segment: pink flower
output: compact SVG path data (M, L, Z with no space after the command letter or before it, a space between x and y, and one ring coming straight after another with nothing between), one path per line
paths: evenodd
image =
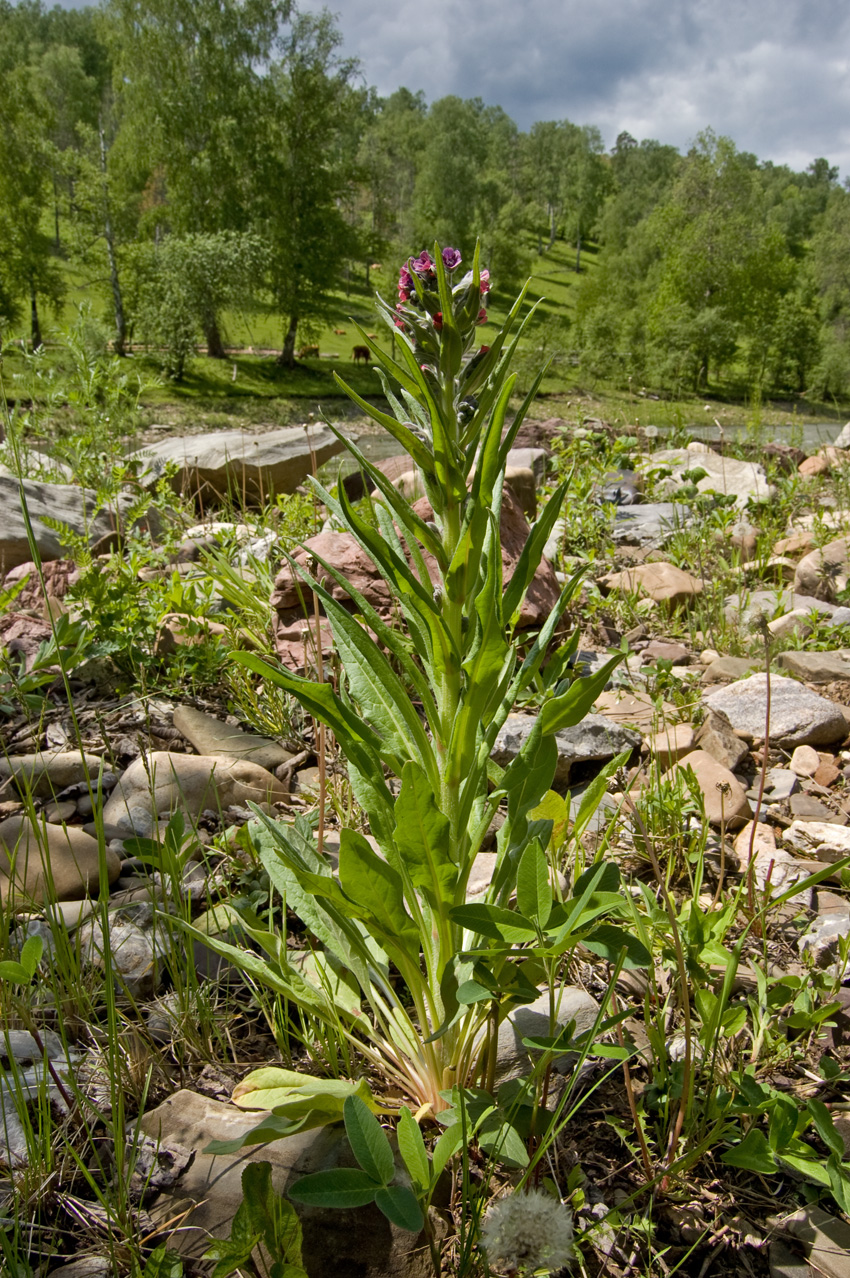
M461 264L461 255L458 249L450 248L446 248L442 250L442 258L445 269L450 271L455 269Z
M418 259L411 259L410 269L418 275L426 275L431 272L433 264L428 252L423 250Z
M487 312L484 308L480 308L477 318L477 323L482 324L486 323L488 319Z
M486 269L480 272L480 293L483 295L490 291L490 271Z
M433 316L433 323L436 330L441 330L443 326L443 316L442 312L436 312Z

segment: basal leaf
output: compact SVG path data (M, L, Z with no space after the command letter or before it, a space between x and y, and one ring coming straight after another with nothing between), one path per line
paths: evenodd
M375 1202L386 1218L393 1224L411 1233L418 1234L424 1226L424 1217L420 1206L410 1187L398 1185L390 1185L378 1190L375 1195Z
M338 1168L311 1174L295 1182L288 1190L291 1199L308 1206L334 1208L354 1208L372 1203L381 1185L370 1178L366 1172L358 1168Z
M450 859L449 821L437 805L433 790L422 768L412 761L403 768L401 789L396 802L394 840L400 856L414 885L422 891L432 908L440 910L453 899L457 882L457 868Z
M430 1172L427 1152L421 1130L413 1114L405 1105L401 1107L397 1132L398 1147L415 1188L422 1194L429 1188Z
M720 1161L728 1165L767 1175L771 1174L777 1170L776 1160L765 1136L758 1127L751 1127L742 1141L722 1154Z
M383 1185L388 1185L395 1174L395 1165L391 1147L388 1139L375 1116L358 1096L353 1095L346 1098L343 1109L346 1134L357 1161L372 1179Z

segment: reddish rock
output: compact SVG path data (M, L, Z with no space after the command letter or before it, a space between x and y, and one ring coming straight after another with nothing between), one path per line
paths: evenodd
M798 473L804 477L817 477L828 473L830 469L830 464L827 458L817 454L808 457L798 466Z
M644 663L662 660L670 660L674 666L688 665L689 653L687 648L680 644L657 640L653 640L643 649L642 656Z
M822 761L812 777L815 783L825 788L830 786L842 775L840 769L831 761Z
M737 828L752 815L744 787L731 771L704 750L697 750L690 753L671 770L671 774L681 767L690 767L696 776L699 788L703 796L706 818L713 825L719 826L724 818L728 829Z

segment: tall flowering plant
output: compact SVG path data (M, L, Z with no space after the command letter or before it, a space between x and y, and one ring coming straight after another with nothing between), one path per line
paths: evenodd
M488 346L477 341L490 282L476 255L468 271L455 248L438 249L409 260L400 270L397 303L378 302L383 318L399 338L400 358L391 357L360 329L382 375L390 413L374 407L338 378L348 395L407 452L421 477L433 513L416 513L384 475L340 435L380 495L372 523L349 501L341 484L336 497L316 482L316 494L370 556L398 603L403 625L391 627L334 565L317 558L323 572L303 573L330 621L342 671L341 688L297 676L250 653L238 654L240 663L292 694L311 715L331 728L347 761L350 780L379 850L355 829L341 831L338 873L317 850L307 821L283 824L264 817L255 843L272 880L315 938L318 979L308 982L290 962L284 939L256 925L248 929L266 953L263 959L218 942L208 942L312 1016L345 1033L418 1109L439 1112L453 1086L492 1081L497 1024L513 1004L537 998L542 954L556 959L580 941L591 943L599 916L617 905L608 865L584 880L581 900L557 902L544 850L553 824L532 815L552 783L557 757L554 733L583 719L619 658L595 675L570 682L547 677L548 695L517 758L503 771L490 758L497 735L516 702L537 676L578 580L569 581L546 623L521 658L516 630L522 604L569 485L559 485L534 526L509 582L503 580L500 515L507 456L539 384L539 378L509 424L507 412L516 381L509 367L522 329L523 293ZM507 814L498 836L496 868L485 901L466 902L470 873L498 806ZM264 1070L239 1086L244 1101L294 1115L290 1079L281 1090L280 1071ZM353 613L332 596L328 578L343 588L353 602ZM617 953L622 936L608 923L605 943ZM569 642L550 661L550 674L574 649ZM606 893L593 897L604 868Z

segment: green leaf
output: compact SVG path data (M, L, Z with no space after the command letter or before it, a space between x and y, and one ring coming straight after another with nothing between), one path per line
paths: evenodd
M831 1113L822 1101L812 1098L807 1102L807 1108L819 1135L826 1145L828 1149L840 1159L844 1158L844 1143L839 1133L836 1131Z
M434 459L426 446L413 434L411 430L361 397L335 372L334 378L347 395L364 410L367 415L384 427L421 468L433 471Z
M415 1188L421 1195L427 1191L430 1179L428 1156L421 1130L413 1114L406 1106L402 1106L400 1113L397 1134L398 1147Z
M297 1132L323 1126L332 1121L337 1121L340 1116L338 1112L328 1114L317 1109L311 1114L305 1114L299 1119L293 1120L276 1115L269 1115L254 1127L240 1136L229 1140L210 1140L202 1152L212 1155L223 1155L235 1153L246 1147L259 1144L264 1144L293 1135Z
M549 865L538 841L534 840L524 851L518 865L516 893L519 912L539 925L540 929L545 929L552 907L553 899L549 876Z
M595 674L577 679L565 693L546 702L542 708L539 716L542 732L546 735L577 724L588 714L597 698L604 689L614 670L623 659L625 653L618 653Z
M42 957L44 945L43 936L33 935L26 940L20 951L20 962L30 979L34 976Z
M528 1165L529 1158L526 1145L513 1125L501 1110L495 1109L484 1118L477 1132L479 1143L485 1152L495 1157L500 1163L510 1168L521 1168Z
M764 1174L771 1174L777 1170L776 1160L765 1136L758 1128L752 1127L741 1142L722 1154L721 1161L728 1165Z
M781 1152L795 1136L799 1114L797 1104L792 1099L782 1096L775 1096L769 1112L768 1127L768 1142L773 1152Z
M384 944L407 953L411 962L418 963L420 940L418 928L405 908L402 879L398 872L376 854L363 834L348 828L342 830L340 838L339 877L343 891L360 909L374 931L384 938Z
M31 976L20 962L10 960L0 961L0 978L17 983L27 984L31 979Z
M395 1166L391 1147L388 1138L374 1115L358 1096L349 1096L345 1101L343 1110L346 1132L357 1161L372 1179L388 1186L395 1173Z
M412 1190L406 1186L390 1185L377 1190L375 1197L375 1203L391 1223L411 1233L417 1234L424 1228L424 1217L420 1206Z
M610 924L601 924L594 929L590 936L583 938L582 945L611 962L616 962L624 949L625 951L624 968L648 968L652 962L650 953L639 939L623 929Z
M439 810L434 793L422 768L414 762L408 762L403 769L401 789L395 804L395 843L399 854L414 885L421 890L432 908L440 910L453 899L457 883L457 866L450 860L449 849L451 844L448 818Z
M609 780L627 763L631 753L630 749L622 752L603 766L599 774L589 783L582 796L580 806L573 825L573 836L576 841L580 841L607 791Z
M453 922L467 930L511 944L535 938L538 932L532 922L518 913L495 905L484 903L472 903L454 907L450 911L450 916Z
M243 1204L247 1209L252 1228L260 1231L265 1241L266 1248L277 1264L286 1264L288 1274L303 1273L302 1258L302 1228L294 1206L281 1194L276 1192L273 1186L271 1164L267 1162L248 1162L242 1173Z
M154 1249L148 1257L141 1272L141 1278L183 1278L183 1258L175 1251L168 1249L164 1244ZM233 1268L222 1271L217 1267L211 1278L225 1278L226 1274L233 1273Z
M376 1193L383 1186L371 1178L364 1170L357 1168L339 1168L308 1175L295 1182L289 1189L289 1195L294 1201L308 1206L351 1209L374 1202Z
M444 1131L438 1139L432 1152L431 1179L432 1184L436 1183L451 1158L457 1153L464 1141L463 1125L459 1122L455 1122Z

